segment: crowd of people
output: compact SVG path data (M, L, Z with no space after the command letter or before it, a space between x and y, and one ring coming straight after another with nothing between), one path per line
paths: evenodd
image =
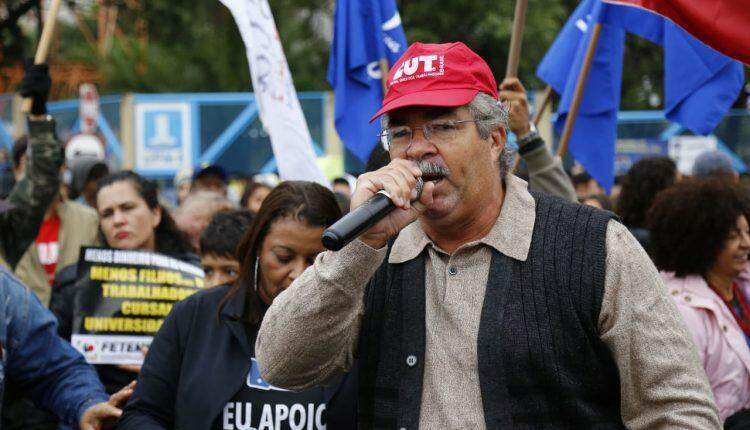
M669 157L649 157L636 162L608 196L586 172L568 173L531 124L525 88L517 78L507 78L498 85L485 62L463 44L412 44L400 61L438 55L445 72L401 79L392 72L383 105L381 137L362 175L336 178L330 189L312 182L286 181L264 174L246 182L241 193L231 192L227 173L218 165L202 166L175 176L176 202L166 202L156 183L130 170L111 171L99 151L84 146L66 148L55 138L55 124L44 108L50 84L46 66L31 66L19 92L34 101L26 135L17 140L10 155L15 184L0 206L0 340L3 350L0 384L3 429L173 429L535 428L750 429L750 193L725 155L711 150L699 156L690 175L681 175ZM206 288L174 304L144 355L142 365L90 365L70 343L76 322L76 304L90 280L77 268L82 246L158 253L203 268ZM322 232L380 190L387 191L397 209L339 252L326 251L321 241ZM514 154L506 144L509 131L515 135L524 169L512 172ZM418 176L425 182L421 194L415 190Z

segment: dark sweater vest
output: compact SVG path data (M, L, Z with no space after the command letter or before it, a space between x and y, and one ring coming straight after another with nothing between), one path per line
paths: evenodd
M539 194L533 194L536 201L536 216L529 255L524 263L493 250L478 334L478 369L485 421L488 429L617 429L624 428L620 414L620 389L618 372L610 352L598 336L598 321L605 283L606 229L613 214ZM358 417L360 428L416 429L419 424L425 352L425 250L416 258L402 264L383 263L368 286L358 354L360 373Z

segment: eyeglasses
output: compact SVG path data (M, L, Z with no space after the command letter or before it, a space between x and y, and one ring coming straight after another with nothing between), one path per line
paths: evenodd
M480 120L440 121L428 123L422 126L413 128L406 126L398 126L390 127L381 131L378 135L386 150L392 150L399 151L408 147L412 140L415 129L421 129L426 140L438 144L452 141L457 135L461 124L475 122L473 123L484 121Z

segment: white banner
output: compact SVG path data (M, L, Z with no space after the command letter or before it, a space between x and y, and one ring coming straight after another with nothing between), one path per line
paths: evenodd
M269 4L267 0L220 0L231 12L238 26L245 45L254 90L264 128L269 135L280 176L284 180L301 180L314 181L329 187L327 179L317 164L311 137L296 92L288 65Z
M669 156L675 161L679 172L685 175L691 175L696 158L705 151L716 151L718 144L715 136L676 136L669 139Z

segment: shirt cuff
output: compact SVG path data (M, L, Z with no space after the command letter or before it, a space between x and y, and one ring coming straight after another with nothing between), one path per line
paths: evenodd
M375 273L386 257L387 251L387 245L377 250L371 247L357 238L339 251L329 251L325 252L321 255L320 274L328 281L340 286L349 286L355 284L365 284Z
M543 140L539 138L527 146L528 150L521 154L527 166L529 172L533 172L537 173L547 169L554 165L557 157L551 154L545 145Z
M520 139L517 143L519 147L518 154L524 157L531 152L541 147L544 147L544 141L536 132L531 132L522 139Z

